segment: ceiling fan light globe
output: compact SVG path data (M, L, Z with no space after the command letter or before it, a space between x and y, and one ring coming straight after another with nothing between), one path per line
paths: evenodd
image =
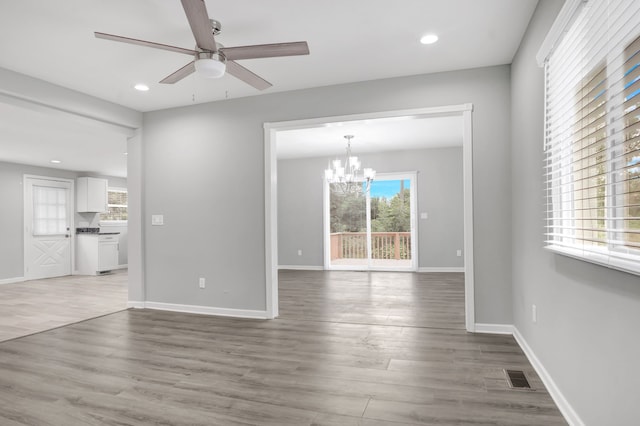
M215 59L209 58L202 58L195 61L195 68L198 73L202 76L206 78L218 78L222 77L225 73L226 69L226 64L223 62Z

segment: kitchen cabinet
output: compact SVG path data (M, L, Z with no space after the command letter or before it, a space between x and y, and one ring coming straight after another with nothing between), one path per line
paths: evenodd
M97 272L109 271L115 269L118 265L119 247L117 235L99 235L98 240L98 265Z
M119 236L117 233L111 234L94 234L88 233L86 234L78 234L77 255L77 269L79 274L86 275L100 275L118 268L119 246Z
M108 211L108 201L107 194L108 182L106 179L87 177L81 177L76 179L76 196L77 212L88 212L103 213Z

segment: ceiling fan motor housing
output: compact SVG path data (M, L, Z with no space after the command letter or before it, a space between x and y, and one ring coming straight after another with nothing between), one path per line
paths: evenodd
M217 53L206 51L198 51L195 56L195 60L207 59L211 59L224 63L226 63L226 58L222 52L221 51L215 52Z
M214 19L210 19L211 24L212 28L212 32L214 36L219 35L222 29L222 27L221 22Z

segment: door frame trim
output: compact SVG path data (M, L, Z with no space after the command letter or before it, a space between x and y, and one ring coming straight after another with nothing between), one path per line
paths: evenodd
M473 191L472 120L473 104L468 104L377 112L277 122L267 122L263 123L265 144L264 151L265 228L265 262L266 310L268 318L276 318L279 313L278 293L277 218L277 155L276 144L278 131L315 127L326 123L409 116L418 117L426 117L442 115L460 115L463 120L463 183L464 213L465 315L466 331L475 332L475 296L473 244Z
M42 180L57 182L64 182L70 184L70 195L69 199L70 205L70 231L70 259L71 263L70 268L70 274L74 275L76 270L75 267L75 181L74 179L37 175L23 174L23 225L22 229L23 235L23 276L25 280L28 280L26 271L27 263L27 226L26 222L27 208L27 180L31 179Z

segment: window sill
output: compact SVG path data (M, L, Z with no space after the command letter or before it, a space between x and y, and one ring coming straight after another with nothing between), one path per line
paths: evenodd
M582 249L563 247L554 245L552 246L545 246L544 249L550 252L605 267L627 273L640 276L640 262L632 260L627 260L617 257L611 257L605 249L600 253L591 253L586 256Z
M100 221L99 224L100 227L111 227L109 226L116 227L124 227L128 226L128 221Z

